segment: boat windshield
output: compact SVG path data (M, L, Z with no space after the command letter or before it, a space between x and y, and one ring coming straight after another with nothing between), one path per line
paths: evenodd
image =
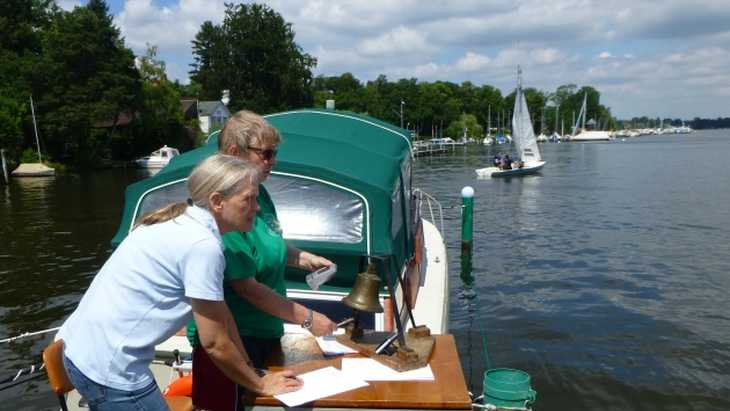
M277 210L277 214L284 238L289 239L342 243L359 243L363 240L364 222L364 202L360 197L350 191L319 181L300 177L277 175L270 176L264 184L271 196ZM185 201L188 196L185 179L155 188L144 194L141 199L135 216L135 223L145 214L172 203Z

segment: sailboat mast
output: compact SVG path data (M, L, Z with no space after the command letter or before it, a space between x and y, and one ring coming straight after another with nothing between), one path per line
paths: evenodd
M41 152L39 142L37 127L35 115L34 110L34 106L33 102L32 95L30 95L30 103L31 107L34 130L37 146L39 162L42 163Z
M489 104L488 107L488 120L487 135L488 137L491 136L491 104Z

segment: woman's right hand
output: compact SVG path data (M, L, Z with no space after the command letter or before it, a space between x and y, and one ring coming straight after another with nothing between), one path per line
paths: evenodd
M285 371L268 373L261 378L262 382L261 394L268 396L271 396L295 391L301 388L303 384L302 380L297 377L296 376L293 371L289 370L283 370Z

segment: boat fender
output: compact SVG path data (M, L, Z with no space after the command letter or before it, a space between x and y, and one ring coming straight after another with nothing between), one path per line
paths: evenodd
M414 259L415 264L420 265L422 261L423 249L424 246L423 241L423 222L419 221L414 240L414 256L413 261Z
M190 373L173 381L167 386L163 392L163 397L184 396L192 397L193 389L193 378L192 373Z

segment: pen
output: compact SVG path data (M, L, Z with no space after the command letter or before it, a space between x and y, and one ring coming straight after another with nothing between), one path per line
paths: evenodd
M350 317L352 318L348 318L336 324L337 328L343 327L344 326L354 321L354 318Z

